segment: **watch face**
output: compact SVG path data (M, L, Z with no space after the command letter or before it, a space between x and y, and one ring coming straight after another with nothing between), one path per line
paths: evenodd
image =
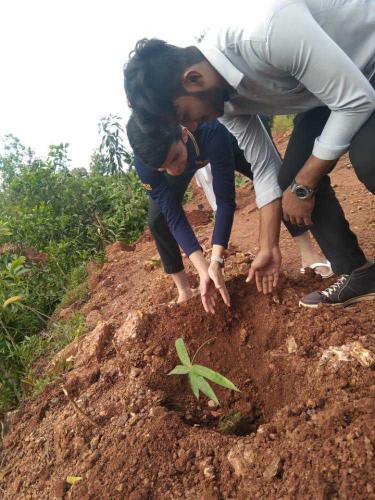
M295 191L296 196L300 199L304 199L308 198L309 194L308 190L303 186L296 186Z

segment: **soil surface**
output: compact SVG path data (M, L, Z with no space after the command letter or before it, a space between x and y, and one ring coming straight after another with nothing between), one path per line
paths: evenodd
M68 359L70 369L46 388L40 396L7 415L1 445L0 485L3 498L10 499L202 499L375 499L375 371L369 360L375 349L375 302L364 302L344 309L327 307L311 310L298 307L298 299L307 292L327 286L335 280L321 282L311 273L300 276L298 252L286 231L281 230L285 274L276 293L271 296L259 295L245 280L251 254L256 253L257 213L250 183L238 189L236 216L226 266L226 276L232 299L230 310L220 303L214 316L205 314L198 296L182 306L168 304L176 296L170 279L163 274L153 241L148 230L134 246L117 243L108 247L104 266L93 263L89 266L90 300L85 304L74 304L58 314L66 318L74 310L81 310L86 318L88 333L65 348L54 360ZM345 157L332 174L332 180L349 220L369 258L375 258L375 201L356 178ZM212 384L221 404L217 405L202 395L198 402L192 395L185 376L166 376L178 362L173 342L182 336L192 356L205 341L195 361L222 373L240 388L239 394ZM208 250L213 218L202 193L194 189L194 195L187 208L203 248ZM345 360L328 357L327 348L348 346ZM278 146L283 150L287 134L277 137ZM198 283L186 259L193 286ZM68 475L81 478L72 485L67 482Z

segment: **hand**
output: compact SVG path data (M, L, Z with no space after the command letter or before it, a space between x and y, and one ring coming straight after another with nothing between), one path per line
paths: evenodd
M216 295L217 293L216 288L214 283L208 273L200 273L200 284L199 288L200 290L202 303L205 310L208 313L215 314L215 309Z
M298 226L311 226L313 223L311 217L315 202L315 198L313 197L307 200L301 200L293 193L289 187L284 193L282 201L283 214L284 220Z
M215 286L216 290L218 290L225 304L230 308L230 299L228 291L226 287L223 272L223 270L218 262L213 261L210 264L208 271L208 273Z
M273 288L277 286L281 264L281 254L278 245L270 249L260 249L251 265L246 282L250 282L255 278L257 288L259 292L263 292L265 294L272 292Z

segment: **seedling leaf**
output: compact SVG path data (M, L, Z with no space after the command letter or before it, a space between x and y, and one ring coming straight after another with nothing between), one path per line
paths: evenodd
M228 379L222 375L215 371L209 368L205 367L201 365L194 364L192 368L192 373L199 375L208 379L215 383L224 387L235 391L240 392L240 390Z
M191 362L184 342L182 338L180 338L176 340L175 345L178 356L182 363L186 366L191 366Z
M208 398L214 401L215 401L215 403L219 405L220 404L218 399L215 393L207 381L201 376L197 376L198 380L199 388Z
M195 397L199 400L199 376L195 375L191 372L189 372L188 377L191 389Z
M182 375L186 374L190 371L189 367L182 365L177 365L173 370L168 373L168 375Z

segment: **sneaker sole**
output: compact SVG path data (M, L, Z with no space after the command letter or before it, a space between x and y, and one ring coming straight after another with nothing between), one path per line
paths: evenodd
M370 293L372 294L368 294L352 298L342 303L332 304L325 303L311 304L304 303L301 299L299 302L299 306L310 308L314 308L314 309L322 306L337 307L346 307L350 305L358 302L365 301L375 300L375 293Z

